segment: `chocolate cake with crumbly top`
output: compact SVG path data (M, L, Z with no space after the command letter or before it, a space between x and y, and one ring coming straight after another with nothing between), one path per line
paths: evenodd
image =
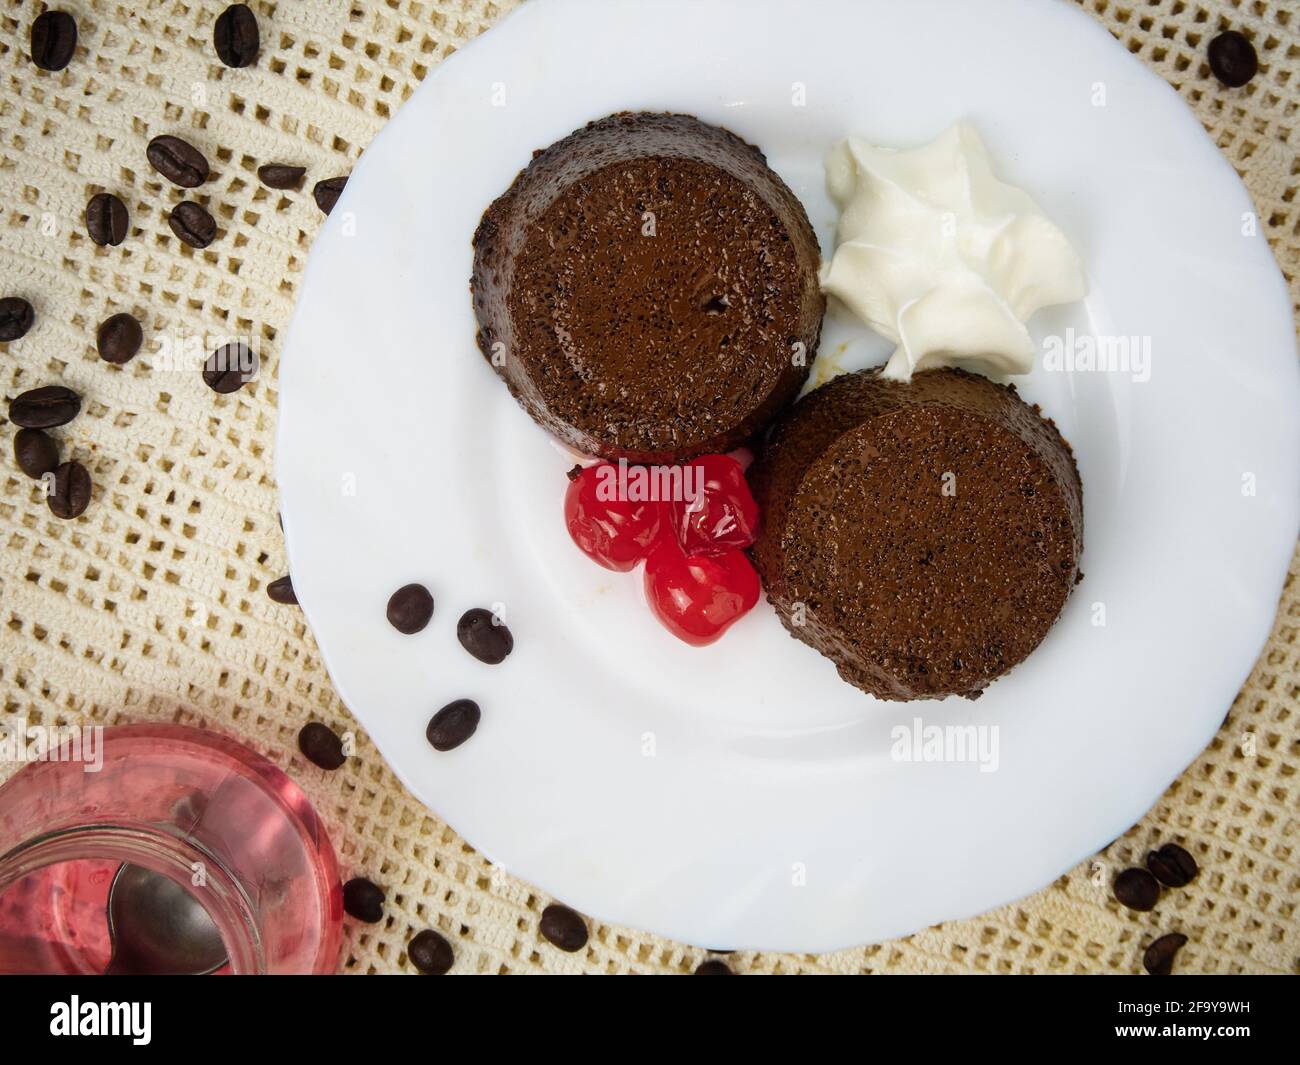
M875 370L846 374L804 397L775 427L765 453L751 471L751 484L764 515L763 530L750 552L770 599L787 630L834 662L844 680L881 699L941 698L955 694L973 698L1028 656L1053 626L1078 578L1082 539L1082 487L1071 449L1052 423L1018 397L1016 390L954 368L917 373L908 384L884 379Z
M728 452L766 426L799 393L816 350L825 302L818 285L819 246L803 207L757 149L726 130L680 114L621 113L593 122L540 152L484 214L475 235L471 287L482 352L531 416L564 443L585 454L644 463L681 461L705 452Z

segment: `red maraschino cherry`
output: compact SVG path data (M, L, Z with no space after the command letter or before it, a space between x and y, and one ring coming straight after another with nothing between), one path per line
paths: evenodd
M631 570L646 557L660 537L663 526L664 504L650 501L632 502L619 496L616 466L606 462L587 467L572 478L566 491L564 507L566 525L575 544L598 564L615 571Z
M683 483L694 491L687 498L670 502L669 509L673 530L684 552L689 556L714 556L750 546L756 538L760 518L759 509L751 493L742 468L735 459L723 454L705 454L684 465Z
M715 556L688 557L673 537L664 537L652 551L646 563L644 582L646 596L653 613L678 638L695 646L704 646L717 640L733 624L757 603L760 592L759 578L743 552L733 549Z

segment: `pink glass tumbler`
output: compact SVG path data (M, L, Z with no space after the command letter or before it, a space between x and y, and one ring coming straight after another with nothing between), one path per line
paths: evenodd
M172 879L201 903L220 931L229 960L220 973L327 973L335 970L341 938L342 902L335 854L319 820L300 789L277 767L237 742L213 733L184 726L143 724L107 727L87 734L80 753L66 740L45 745L61 756L30 759L0 789L0 973L100 973L107 967L112 953L106 906L112 879L123 862L143 866Z

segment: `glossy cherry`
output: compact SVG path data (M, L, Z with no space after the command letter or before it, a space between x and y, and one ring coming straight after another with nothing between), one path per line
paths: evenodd
M694 491L690 497L669 504L672 527L683 550L688 556L714 556L751 545L755 540L760 518L759 509L751 493L742 468L735 459L723 454L705 454L685 464L683 482Z
M673 537L664 537L647 558L644 580L645 593L653 613L678 638L697 647L713 643L735 622L757 603L760 592L759 577L742 551L733 549L716 556L687 557Z
M659 539L664 525L664 505L659 502L632 502L620 497L617 488L617 468L610 463L600 463L584 469L571 479L566 491L564 507L566 525L575 544L594 561L611 570L629 571L646 557Z

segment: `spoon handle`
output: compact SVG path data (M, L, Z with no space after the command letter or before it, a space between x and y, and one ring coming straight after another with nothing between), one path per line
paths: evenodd
M107 976L126 975L136 975L130 967L126 966L116 953L115 953L101 975Z

